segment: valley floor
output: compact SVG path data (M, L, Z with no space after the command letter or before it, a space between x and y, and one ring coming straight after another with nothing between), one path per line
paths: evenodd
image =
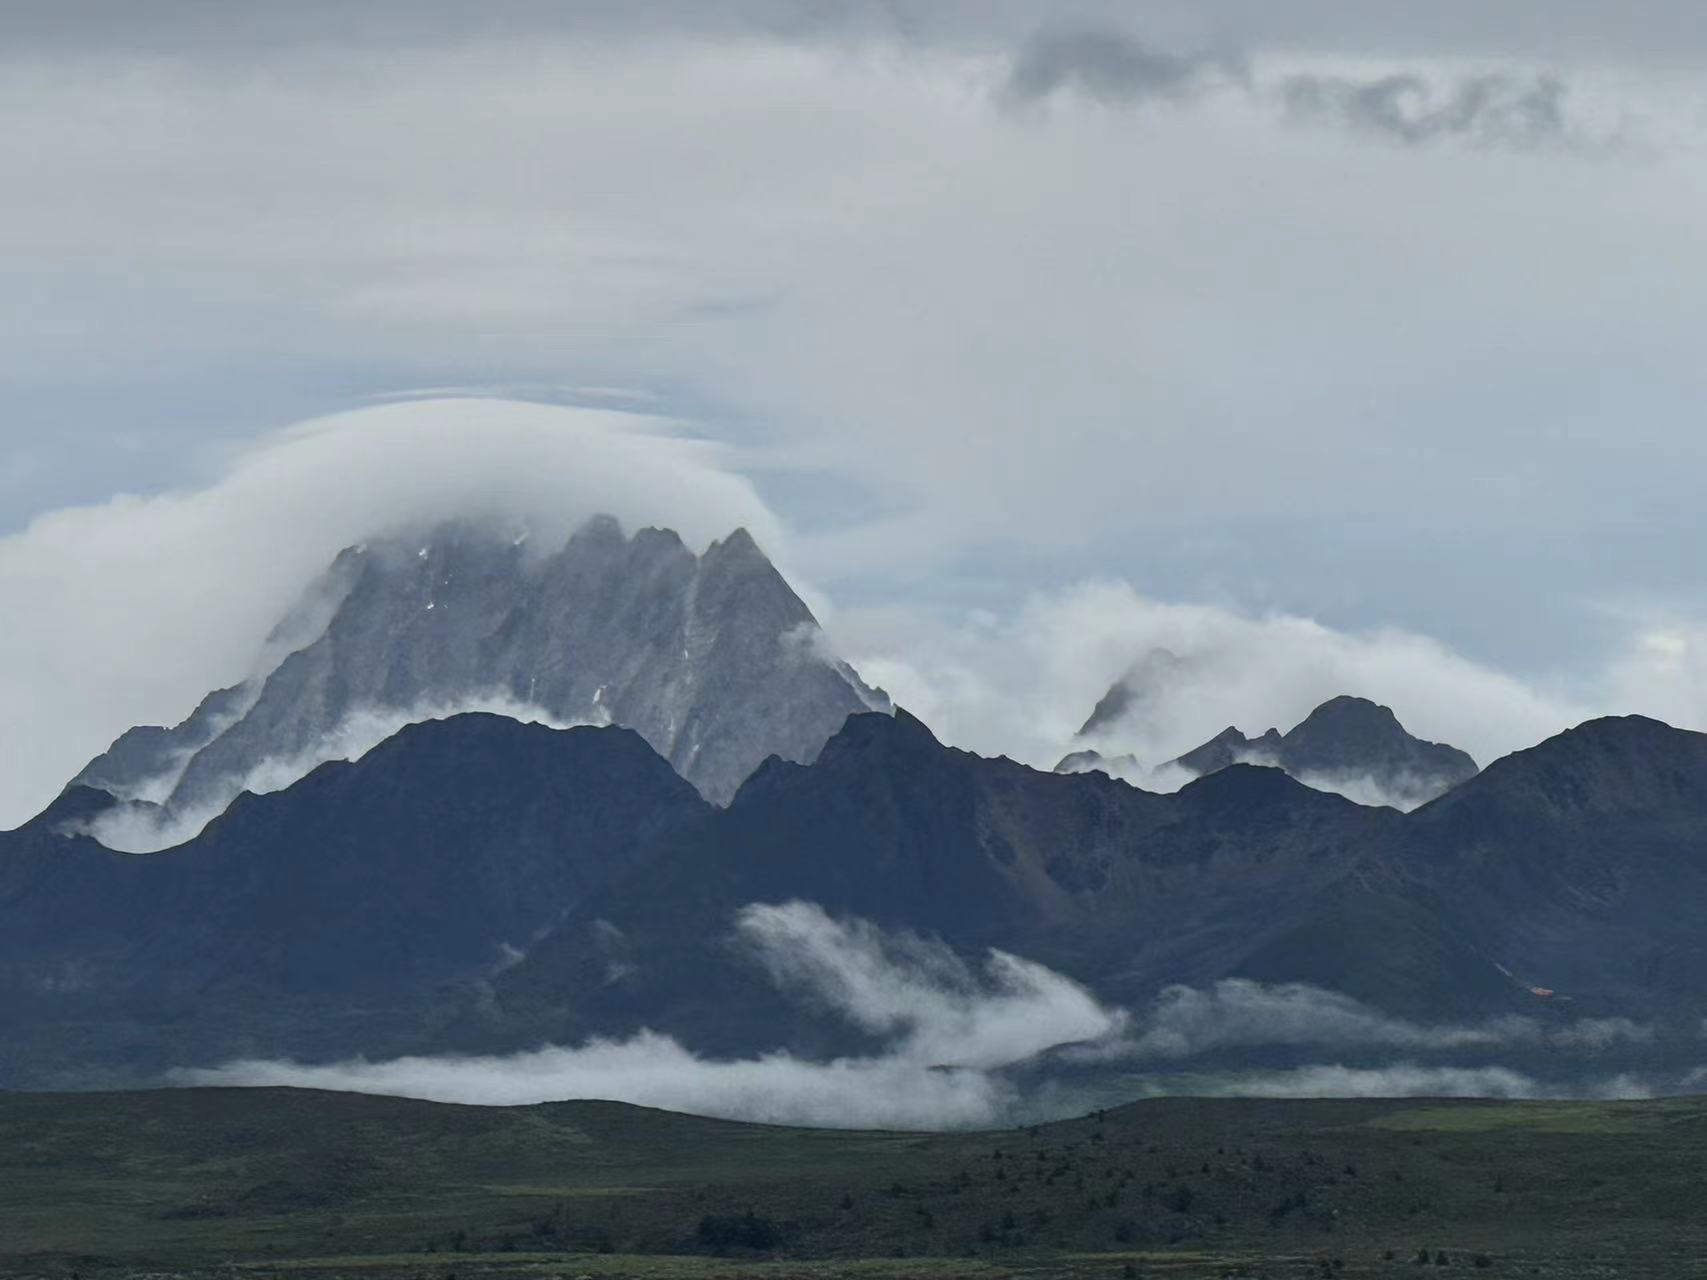
M468 1280L483 1276L704 1278L872 1277L1392 1277L1465 1271L1492 1276L1707 1278L1707 1099L1604 1103L1157 1099L1036 1128L969 1134L855 1133L744 1125L593 1101L490 1109L297 1090L175 1090L116 1094L0 1094L0 1276L95 1277L118 1275Z

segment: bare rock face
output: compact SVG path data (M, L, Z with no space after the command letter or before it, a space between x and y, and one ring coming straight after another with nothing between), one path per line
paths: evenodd
M1362 698L1341 695L1324 703L1285 735L1272 728L1254 739L1231 727L1199 747L1170 762L1202 777L1237 762L1277 767L1308 784L1366 799L1377 797L1406 810L1428 802L1478 773L1478 766L1468 754L1452 746L1423 740L1405 730L1391 709ZM1369 794L1357 794L1360 786Z
M1468 754L1455 747L1418 738L1405 729L1391 709L1364 698L1342 695L1324 702L1286 734L1273 727L1253 738L1232 725L1192 750L1157 766L1155 773L1203 777L1238 763L1278 768L1313 787L1342 794L1366 804L1382 804L1409 810L1431 801L1477 774L1478 766ZM1182 665L1174 655L1158 649L1108 690L1078 734L1081 741L1094 734L1099 744L1118 739L1122 722L1142 721L1147 702ZM1131 778L1131 768L1109 768L1107 761L1129 761L1130 756L1108 756L1088 747L1065 756L1057 768L1058 773L1097 769Z
M467 710L497 711L554 724L613 724L635 730L707 798L722 804L767 756L809 762L850 713L890 709L886 696L865 686L848 665L824 654L815 617L743 529L695 554L672 531L648 528L627 537L614 519L596 516L555 552L541 556L520 537L468 526L445 526L417 539L395 538L347 548L277 631L271 647L290 649L266 675L211 695L178 727L131 729L74 780L126 799L156 803L169 818L155 847L190 834L243 790L274 791L325 760L356 756L408 723Z

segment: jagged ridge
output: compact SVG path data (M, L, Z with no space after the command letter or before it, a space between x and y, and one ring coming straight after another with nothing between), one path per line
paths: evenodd
M808 761L849 714L889 705L846 665L822 653L816 619L743 529L695 554L671 531L647 527L626 538L614 518L596 516L554 553L539 557L520 538L466 525L442 527L417 539L391 538L344 550L278 633L313 632L263 677L210 696L176 729L131 729L74 780L124 797L160 801L172 812L218 811L239 789L277 787L318 762L369 745L408 720L472 708L510 709L557 723L612 723L632 728L712 801L725 802L757 764L771 754ZM319 628L304 628L302 617L326 615Z

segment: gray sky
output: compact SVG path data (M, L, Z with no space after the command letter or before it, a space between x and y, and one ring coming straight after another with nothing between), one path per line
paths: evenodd
M817 594L842 646L979 748L1038 756L1080 703L1155 639L1156 608L1204 607L1243 688L1274 676L1284 693L1251 709L1182 705L1178 734L1291 714L1308 693L1345 678L1348 650L1265 666L1274 633L1240 622L1313 619L1335 645L1429 636L1466 693L1408 709L1405 668L1357 667L1374 695L1486 755L1583 710L1646 709L1683 724L1707 720L1703 544L1707 14L1691 3L35 3L0 8L0 586L40 626L6 645L7 681L44 683L41 649L52 646L51 695L0 692L12 770L42 757L36 797L60 762L234 670L251 624L189 652L145 591L110 589L103 575L153 570L90 542L95 528L135 549L122 509L49 520L82 532L48 557L36 518L121 494L196 494L294 421L424 386L621 405L677 416L725 447L714 467L746 477L794 573ZM1144 619L1115 603L1078 671L1042 683L1045 708L1014 702L1094 579L1132 592ZM230 545L300 544L315 492L243 537L197 525L197 538ZM227 628L212 568L173 598L202 633ZM1527 708L1503 735L1470 716L1491 679ZM494 455L529 467L528 432L494 430ZM129 646L135 670L85 631L161 638ZM145 662L184 670L121 698ZM358 475L392 511L386 466Z

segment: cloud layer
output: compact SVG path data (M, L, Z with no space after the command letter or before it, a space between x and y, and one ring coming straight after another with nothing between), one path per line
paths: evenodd
M382 1093L493 1106L571 1098L602 1098L725 1117L807 1125L928 1129L989 1124L1018 1104L1017 1094L994 1071L1059 1044L1112 1034L1122 1021L1067 978L1019 958L992 951L982 973L973 970L941 944L907 934L886 934L864 921L837 921L811 903L748 906L736 917L737 936L782 984L890 1041L883 1055L811 1062L781 1050L745 1060L706 1060L656 1032L498 1057L421 1057L318 1065L253 1061L177 1073L180 1083L218 1085L283 1085Z
M1390 704L1413 734L1466 748L1483 763L1579 722L1594 704L1555 695L1462 656L1434 639L1396 629L1348 633L1288 614L1250 615L1228 607L1171 603L1147 597L1123 582L1090 582L1034 595L1012 619L983 614L945 622L919 610L845 610L834 620L838 642L863 673L931 724L944 740L988 754L1005 753L1047 768L1067 750L1094 706L1116 679L1127 678L1138 694L1126 715L1088 744L1153 765L1188 751L1231 724L1255 734L1270 726L1289 728L1330 696L1347 693Z
M1566 1084L1544 1081L1525 1073L1498 1066L1474 1067L1442 1067L1405 1062L1378 1068L1349 1067L1339 1064L1322 1064L1289 1070L1218 1077L1196 1085L1196 1091L1222 1096L1295 1098L1480 1097L1515 1099L1560 1098L1636 1099L1654 1096L1654 1087L1637 1077L1621 1074L1596 1080Z
M12 726L0 788L0 823L17 823L36 813L80 766L132 723L175 723L209 690L247 678L279 656L263 640L288 605L341 547L393 526L488 514L533 525L544 545L596 510L611 510L628 524L667 523L698 545L746 523L784 567L817 561L731 466L738 457L640 414L463 397L388 404L302 425L240 455L206 487L59 511L0 543L0 595L29 602L0 637L0 718ZM1437 639L1398 628L1339 629L1300 615L1166 601L1111 579L1034 592L1010 615L975 608L958 616L907 604L828 609L798 572L793 579L829 622L832 645L952 744L1049 768L1069 749L1095 702L1122 676L1139 694L1122 720L1093 736L1091 745L1153 765L1194 747L1230 723L1250 733L1293 725L1324 699L1346 692L1390 704L1413 734L1466 748L1483 764L1597 714L1640 712L1689 728L1707 728L1707 625L1658 611L1606 610L1623 638L1604 666L1569 679L1529 680L1467 657ZM348 758L372 745L379 727L364 721L312 756L250 783L254 789L282 786L321 759ZM156 847L190 828L148 834L135 814L111 834L129 847ZM1364 803L1394 800L1352 779L1313 779ZM1189 780L1150 772L1130 779L1156 790Z
M1267 75L1255 73L1246 54L1238 51L1178 52L1150 45L1119 26L1050 27L1037 31L1016 54L1002 88L1001 99L1017 106L1071 91L1110 105L1135 107L1157 102L1184 104L1218 92L1243 92L1253 102L1271 104L1297 125L1344 128L1369 139L1411 146L1448 143L1524 151L1590 145L1590 130L1573 118L1567 84L1559 75L1547 73L1395 71L1357 75L1327 70L1296 70Z
M1332 696L1351 693L1390 706L1410 733L1469 751L1481 766L1597 715L1640 713L1686 728L1707 731L1707 625L1618 610L1617 646L1603 664L1566 676L1528 679L1464 655L1438 639L1401 628L1341 629L1285 611L1258 613L1223 604L1184 603L1155 598L1122 581L1098 580L1033 593L1012 614L891 606L840 609L830 626L839 651L952 745L1049 768L1069 751L1089 745L1112 757L1130 753L1148 770L1205 742L1228 725L1254 736L1271 727L1287 730ZM1124 678L1134 695L1119 719L1080 740L1078 732L1111 684ZM1366 803L1402 801L1357 778L1317 777L1310 782ZM1127 771L1123 774L1146 789L1171 789L1191 779L1184 771Z
M895 1056L924 1065L989 1069L1017 1062L1057 1045L1106 1038L1120 1029L1124 1016L1101 1005L1086 989L1045 967L998 950L990 951L982 974L973 972L944 944L908 934L889 934L862 920L836 921L812 904L793 902L779 906L750 905L737 916L737 929L779 985L820 1001L866 1031L891 1039Z
M1580 600L1624 589L1660 597L1691 590L1699 503L1684 477L1700 467L1697 296L1674 285L1701 261L1698 85L1642 72L1680 12L1648 22L1358 12L1355 5L1190 5L1044 4L632 6L506 4L504 19L386 2L356 18L319 5L216 23L187 3L78 23L37 6L0 57L1 164L29 177L30 197L0 210L10 272L0 308L8 448L0 512L45 511L72 492L180 482L189 449L359 390L443 382L641 384L761 450L767 496L806 519L815 577L891 575L939 597L1090 568L1128 576L1162 599L1234 598L1355 627L1390 619L1508 659L1581 655ZM1575 104L1642 118L1661 145L1618 159L1537 146L1516 157L1458 144L1546 133L1557 75ZM1244 49L1256 88L1246 91L1219 47Z
M1100 692L1049 665L1046 699L983 632L1026 628L1015 600L1044 583L1123 580L1159 610L1192 601L1236 624L1264 620L1286 655L1298 625L1320 627L1323 658L1294 690L1163 709L1160 760L1225 724L1278 725L1363 670L1348 652L1389 653L1389 672L1464 673L1435 725L1391 688L1368 688L1416 728L1488 757L1589 710L1640 710L1689 725L1707 716L1701 622L1689 612L1707 520L1690 476L1703 470L1700 292L1678 288L1703 262L1702 75L1656 70L1703 43L1682 5L1647 6L1643 21L1420 6L1375 16L1346 0L1273 5L1084 3L590 5L515 0L489 12L381 2L356 17L315 2L214 24L200 6L168 0L142 20L116 3L96 22L31 2L0 55L0 167L28 176L29 196L0 207L8 288L0 292L0 528L51 512L0 547L0 588L13 622L1 640L1 821L21 818L122 726L174 718L211 685L239 679L289 580L408 491L453 503L581 506L584 497L690 527L710 508L762 524L755 485L796 530L797 564L846 605L942 603L955 613L865 646L951 740L1047 764ZM571 451L506 446L507 428L383 457L350 441L264 445L204 498L191 474L212 447L358 393L445 384L635 386L742 446L709 487L653 460L707 452L681 443L582 479ZM1544 142L1606 120L1643 143L1617 154ZM1143 628L1093 668L1105 682L1144 652ZM1245 669L1290 677L1302 664L1253 653ZM63 509L119 488L157 495ZM248 568L201 573L211 547Z
M530 526L542 545L559 539L596 511L614 514L629 527L666 523L697 548L743 524L786 565L788 552L779 523L719 450L658 419L612 411L482 399L444 399L387 404L300 425L246 451L205 487L61 510L0 541L0 598L13 603L0 640L0 723L7 725L5 769L0 770L0 825L21 821L40 809L85 763L130 724L177 723L209 691L249 677L271 628L342 548L389 529L492 516Z
M992 950L976 969L938 941L831 916L812 903L750 904L735 917L735 937L783 988L885 1041L881 1054L824 1061L806 1060L784 1049L740 1060L708 1059L655 1032L502 1056L442 1056L316 1064L248 1060L174 1073L179 1084L282 1085L393 1094L488 1106L574 1098L603 1098L730 1118L838 1127L957 1128L1072 1113L1103 1096L1096 1072L1112 1072L1121 1090L1262 1096L1641 1096L1661 1086L1621 1076L1583 1080L1583 1066L1609 1050L1653 1043L1656 1029L1618 1017L1551 1024L1510 1016L1475 1025L1428 1025L1392 1018L1340 994L1306 986L1227 980L1202 989L1168 987L1140 1019L1103 1004L1078 984L1033 962ZM1225 1063L1241 1051L1278 1047L1364 1058L1356 1066L1327 1062L1281 1071L1227 1071ZM1570 1079L1546 1081L1497 1063L1502 1050L1551 1050ZM1024 1086L1003 1069L1033 1063ZM1370 1066L1369 1055L1399 1060Z
M1062 90L1074 90L1107 102L1137 104L1159 99L1181 103L1226 82L1238 82L1246 77L1240 60L1232 55L1174 52L1149 45L1119 29L1084 27L1048 27L1033 34L1016 53L1001 92L1008 102L1021 103L1045 99Z
M1576 134L1567 116L1565 84L1556 77L1542 74L1524 80L1496 74L1469 75L1442 86L1414 73L1397 73L1361 80L1340 76L1301 73L1285 78L1278 93L1289 115L1303 123L1334 122L1378 138L1415 146L1455 139L1474 145L1524 150L1573 144Z
M1109 1039L1082 1053L1102 1058L1183 1059L1229 1049L1286 1046L1328 1050L1396 1050L1409 1054L1544 1047L1575 1053L1595 1053L1623 1045L1644 1045L1655 1041L1656 1029L1625 1018L1593 1018L1545 1023L1533 1018L1507 1016L1469 1025L1428 1025L1388 1016L1345 995L1302 984L1265 985L1243 979L1226 979L1204 989L1173 985L1162 990L1140 1027L1129 1036Z

